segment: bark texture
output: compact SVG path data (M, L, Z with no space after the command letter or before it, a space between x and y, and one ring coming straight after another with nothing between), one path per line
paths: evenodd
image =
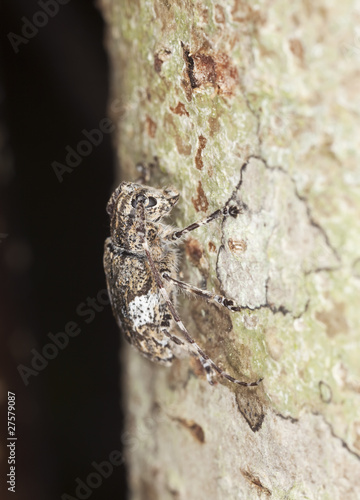
M123 179L136 180L136 162L154 163L155 184L173 184L183 195L172 222L181 228L221 206L231 197L243 206L243 215L200 229L184 242L183 274L186 281L224 294L245 308L235 315L203 302L183 299L181 317L204 350L227 371L244 381L265 377L260 387L245 389L220 381L216 386L209 386L198 364L190 358L178 360L170 370L150 363L129 347L123 360L126 384L127 431L122 440L126 442L132 500L204 499L360 499L360 365L359 361L360 309L360 182L359 121L360 3L348 0L292 1L196 0L101 0L101 8L107 23L107 44L111 58L113 98L110 107L117 124L116 146Z

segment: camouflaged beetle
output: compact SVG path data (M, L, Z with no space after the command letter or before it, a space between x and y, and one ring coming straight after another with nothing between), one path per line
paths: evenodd
M229 375L216 365L191 337L176 311L175 300L177 289L181 289L203 299L214 302L232 311L241 311L240 307L231 300L185 283L178 280L178 256L176 245L184 235L221 217L238 216L241 210L236 206L226 206L199 221L180 230L164 224L160 221L168 215L179 199L179 193L173 188L157 189L136 183L122 182L114 192L107 205L107 211L110 217L110 228L111 236L105 240L104 265L108 290L114 315L127 340L145 356L152 361L166 365L170 365L174 357L174 344L187 348L191 353L199 358L206 372L208 381L211 385L215 373L236 384L244 386L257 386L262 379L252 382L243 382ZM176 336L176 327L180 330L183 338Z

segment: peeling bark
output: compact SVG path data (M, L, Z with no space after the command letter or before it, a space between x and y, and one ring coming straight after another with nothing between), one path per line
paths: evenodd
M235 377L250 380L265 376L259 388L238 388L221 380L209 387L199 364L188 358L177 360L170 369L153 365L127 346L123 360L126 390L127 431L125 436L132 499L303 499L359 499L360 484L360 316L359 303L360 279L360 211L359 94L360 54L358 32L360 9L351 1L293 2L289 3L232 1L100 0L107 27L107 43L112 62L113 99L119 99L116 144L123 179L135 180L137 162L153 164L153 185L173 184L183 194L172 222L181 228L231 200L242 208L242 214L194 232L184 244L182 271L187 282L221 293L236 301L243 309L234 315L213 305L181 298L181 316L196 340L212 358Z

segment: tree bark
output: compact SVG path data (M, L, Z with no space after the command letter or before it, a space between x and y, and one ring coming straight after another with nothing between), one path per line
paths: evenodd
M352 1L285 2L279 0L257 3L242 1L100 0L107 27L107 45L111 59L113 99L110 108L117 123L116 144L119 161L119 179L135 180L137 162L154 164L152 184L175 186L182 195L172 222L181 228L232 200L243 208L240 216L213 223L191 234L183 246L182 273L186 281L223 294L243 307L241 313L230 313L205 302L181 299L181 316L196 340L215 361L234 376L248 381L265 377L258 388L237 387L220 379L210 387L198 362L189 358L177 360L170 369L152 364L127 346L123 358L126 392L127 431L122 437L127 446L131 500L176 499L360 499L360 365L359 361L360 217L359 122L360 94L358 90L360 47L357 31L360 14Z

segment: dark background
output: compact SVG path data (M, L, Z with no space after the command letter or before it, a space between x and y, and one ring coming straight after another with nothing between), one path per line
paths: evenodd
M104 307L96 300L92 309L97 309L90 321L90 314L81 316L76 310L82 304L106 287L102 265L103 242L108 232L108 221L105 206L114 184L114 160L109 133L70 173L64 173L60 183L51 164L55 161L65 164L66 146L76 147L84 137L81 130L98 128L100 120L107 116L109 69L104 44L104 27L101 14L90 0L70 0L26 43L19 43L16 54L8 38L10 32L21 36L25 17L30 20L42 9L37 0L9 0L1 4L2 35L0 104L1 108L0 139L0 234L8 234L0 240L0 304L1 324L0 435L5 443L7 390L16 392L16 495L7 492L0 498L36 499L55 499L66 493L75 498L76 478L85 480L93 470L92 462L106 461L113 450L120 450L121 425L118 353L118 332L108 304ZM62 332L69 321L75 321L82 331L37 374L29 376L26 386L18 371L19 364L31 368L32 348L39 352L50 342L48 334ZM126 498L124 465L116 468L91 494L90 499ZM3 447L1 455L1 487L6 481L8 451Z

